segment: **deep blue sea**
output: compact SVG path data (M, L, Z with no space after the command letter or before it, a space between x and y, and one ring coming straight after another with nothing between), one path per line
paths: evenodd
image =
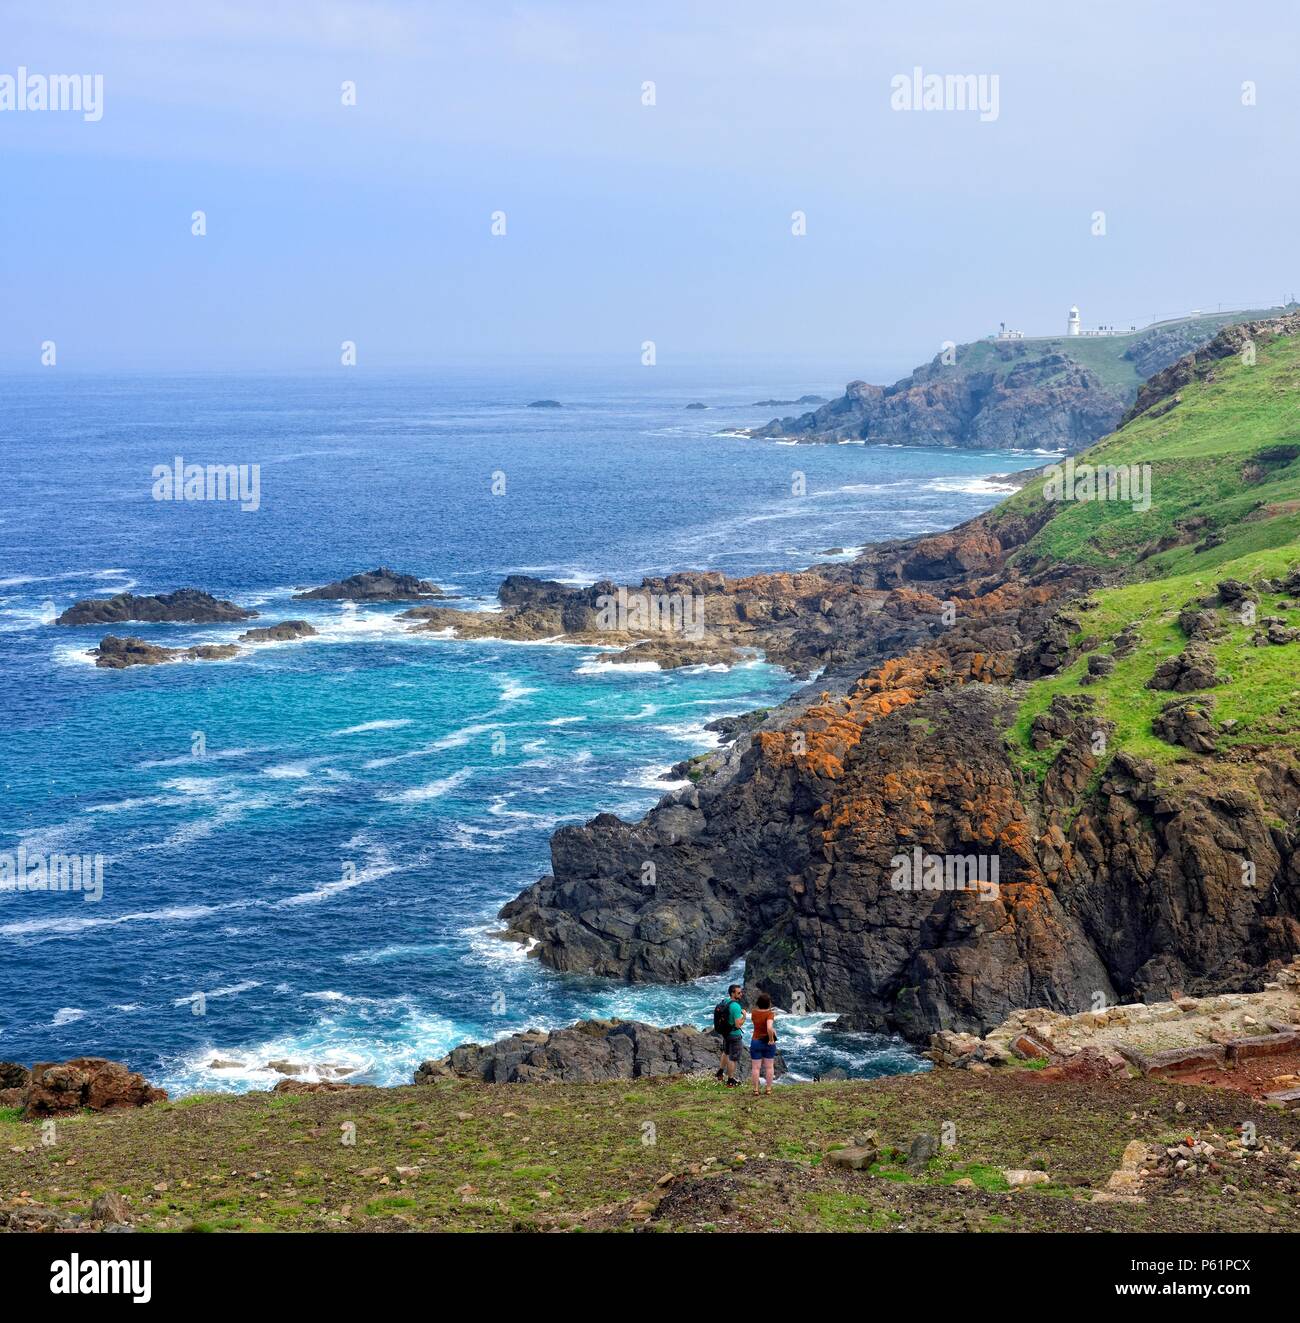
M708 1025L724 976L673 989L559 976L493 935L497 908L549 868L549 833L605 809L636 818L670 787L658 776L677 760L713 745L706 721L781 700L796 684L764 663L676 672L593 665L593 648L455 640L406 633L393 608L291 602L291 592L382 564L429 578L488 610L501 577L515 571L577 583L686 569L792 570L873 540L946 527L991 505L1002 489L988 477L1034 462L1021 455L769 443L718 435L790 410L750 407L759 398L839 393L843 384L736 366L670 371L534 366L430 373L129 377L46 375L0 379L0 783L0 853L103 855L104 895L0 892L0 1059L47 1060L88 1053L124 1060L170 1090L267 1088L269 1060L348 1068L370 1083L408 1082L417 1063L462 1042L599 1014ZM246 649L236 660L103 671L86 656L106 630L55 627L50 620L77 598L195 586L258 609L261 623L306 616L321 632L311 640ZM823 1016L784 1021L786 1054L799 1075L836 1063L862 1075L923 1067L899 1041L825 1033ZM260 465L260 506L154 500L152 470L180 455L188 462ZM246 626L129 625L116 630L170 645L233 640ZM562 400L560 411L523 407L541 397Z

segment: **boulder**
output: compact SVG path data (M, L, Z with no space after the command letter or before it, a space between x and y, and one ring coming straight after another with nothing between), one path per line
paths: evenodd
M1175 700L1167 704L1153 720L1152 729L1157 736L1168 743L1188 748L1199 753L1213 753L1216 749L1216 730L1209 716L1215 704L1212 695Z
M92 1204L89 1215L91 1221L107 1224L125 1225L130 1223L130 1214L125 1198L117 1191L109 1191L97 1197Z
M854 1170L868 1169L877 1160L878 1150L872 1146L859 1146L855 1145L831 1150L826 1155L826 1161L829 1165Z
M910 1146L906 1165L909 1171L915 1174L922 1172L926 1169L929 1163L939 1152L940 1146L938 1140L931 1134L920 1134L914 1138Z
M122 669L139 665L153 665L180 660L226 660L238 654L239 648L232 644L206 644L183 648L164 647L153 644L137 637L106 635L92 654L97 668Z
M24 1110L25 1119L72 1113L84 1108L99 1111L138 1107L167 1099L166 1091L150 1086L141 1074L131 1072L123 1064L100 1058L81 1057L62 1063L38 1063L32 1067Z
M1190 643L1183 653L1164 659L1157 667L1146 687L1155 690L1169 690L1185 693L1217 686L1229 681L1231 677L1218 672L1216 656L1208 643L1198 640Z

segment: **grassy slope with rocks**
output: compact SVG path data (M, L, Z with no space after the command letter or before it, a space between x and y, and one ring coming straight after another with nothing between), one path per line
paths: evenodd
M1076 464L1151 465L1151 508L1145 512L1116 502L1064 503L1018 555L1027 564L1065 561L1119 570L1133 582L1095 592L1075 640L1094 636L1103 655L1112 652L1116 636L1132 624L1140 637L1136 651L1115 660L1113 673L1081 689L1087 658L1029 686L1012 733L1012 749L1023 767L1041 776L1056 751L1033 752L1029 744L1029 725L1057 694L1086 693L1096 701L1099 716L1116 723L1110 753L1124 749L1167 767L1190 768L1204 759L1154 736L1151 721L1172 695L1145 687L1159 662L1184 650L1188 640L1177 622L1180 611L1213 593L1215 583L1229 577L1252 583L1284 576L1300 555L1300 335L1259 344L1255 366L1230 358L1217 365L1211 379L1182 387L1179 402L1165 413L1153 408L1076 458ZM1249 762L1234 763L1233 750L1300 748L1300 683L1294 646L1253 646L1256 629L1231 612L1220 612L1225 633L1210 645L1230 682L1215 688L1215 721L1234 723L1220 741L1215 773L1249 772ZM1045 479L1037 479L1010 498L992 520L1042 510ZM1288 625L1300 624L1295 594L1260 591L1256 615L1281 617Z
M79 1116L58 1122L56 1145L43 1147L38 1127L0 1118L1 1211L33 1204L84 1216L97 1196L112 1190L125 1196L132 1222L139 1230L794 1230L1275 1230L1300 1216L1300 1113L1285 1113L1221 1091L1148 1080L1044 1080L1038 1071L1008 1067L991 1076L950 1070L878 1080L778 1087L771 1099L722 1089L710 1080L661 1078L596 1085L490 1085L451 1080L423 1086L293 1095L198 1096L127 1113ZM1155 1182L1143 1203L1093 1203L1131 1140L1172 1144L1188 1134L1230 1136L1242 1120L1253 1120L1269 1153L1225 1164L1225 1173L1193 1182ZM846 1170L828 1161L829 1150L875 1130L882 1155L869 1171ZM938 1135L945 1119L956 1126L956 1142L918 1171L907 1170L905 1155L915 1135ZM1046 1169L1048 1184L1009 1191L1004 1169ZM355 1123L355 1146L339 1142L346 1122Z

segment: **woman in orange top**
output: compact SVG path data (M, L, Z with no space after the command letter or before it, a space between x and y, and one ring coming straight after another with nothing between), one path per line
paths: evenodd
M765 1069L767 1091L769 1095L773 1086L776 1049L775 1013L769 994L763 993L758 996L751 1018L753 1036L750 1045L752 1068L751 1080L755 1097L759 1095L760 1062Z

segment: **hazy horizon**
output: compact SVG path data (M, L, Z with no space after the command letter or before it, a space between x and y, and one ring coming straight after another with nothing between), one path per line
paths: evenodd
M1015 3L980 15L948 2L918 12L827 1L795 14L775 4L659 5L621 13L617 26L595 2L518 4L507 9L359 0L262 6L242 0L190 12L152 0L127 0L108 9L78 0L58 7L11 3L0 18L0 74L103 76L97 119L72 110L0 110L9 205L0 212L0 372L38 370L46 341L66 371L301 371L336 368L349 341L362 371L559 358L639 363L649 340L659 367L699 360L785 361L836 378L894 379L939 350L1010 326L1031 334L1059 334L1074 303L1087 326L1143 324L1201 309L1271 306L1295 292L1283 217L1295 207L1299 96L1289 65L1300 17L1279 2L1253 8L1248 22L1206 2L1181 6L1178 21L1109 1L1066 14ZM993 101L922 112L896 108L897 82L915 71L978 83Z

